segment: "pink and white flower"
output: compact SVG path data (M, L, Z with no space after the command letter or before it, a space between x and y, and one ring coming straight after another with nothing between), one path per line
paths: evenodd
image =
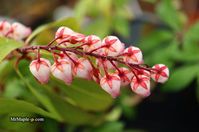
M51 67L51 72L53 75L55 77L59 79L64 81L67 85L70 85L72 82L73 77L72 76L72 71L71 64L68 60L64 59L57 59L53 65Z
M31 62L29 67L31 72L36 78L40 83L44 84L48 82L50 73L50 68L51 64L50 63L47 59L41 58L40 59L34 60Z
M116 56L120 54L124 49L124 44L122 43L121 42L116 36L107 36L107 37L103 39L102 44L103 48L102 49L102 54L106 55L107 56Z
M133 90L135 93L144 97L146 97L150 95L150 78L147 77L143 75L139 75L139 76L136 77L136 76L133 77L130 85L131 85L132 92Z
M27 37L31 34L31 29L27 27L20 23L16 22L11 25L10 34L9 32L8 36L16 40L21 40Z
M103 68L103 64L105 68L108 69L115 69L115 68L111 63L109 60L97 59L96 58L96 63L98 67ZM115 61L112 62L117 66L119 64Z
M82 43L85 38L85 35L84 35L80 33L75 32L73 33L72 33L70 38L69 43L72 44Z
M72 60L77 61L78 60L78 56L75 54L73 52L65 51L65 53L64 52L60 52L60 57L61 59L65 59L68 60L73 65L73 63ZM67 53L65 54L65 53ZM68 54L66 55L66 54ZM67 56L68 55L68 56Z
M108 74L110 75L105 75L105 76L101 78L100 83L100 84L102 88L103 89L108 93L114 98L117 98L115 97L119 96L120 92L121 79L120 78L117 74Z
M115 73L121 78L121 86L125 86L129 84L131 81L134 75L132 72L132 70L131 72L128 68L124 67L120 67L122 68L119 68L119 72L117 69Z
M92 67L89 61L90 60L88 60L85 58L80 58L76 61L76 65L75 63L73 70L73 74L78 77L84 78L90 80L91 79L91 75Z
M11 27L10 23L6 21L1 21L0 24L0 36L4 36L10 31Z
M122 54L124 56L122 56L124 61L128 63L139 64L143 63L143 56L141 50L138 48L133 46L129 46L131 47L126 48Z
M83 42L83 46L82 46L84 51L89 52L100 47L102 44L101 40L98 36L94 35L90 35L86 37L85 38ZM93 52L94 53L99 53L100 49Z
M55 38L60 38L56 40L58 43L65 41L67 42L68 41L71 39L71 35L75 32L73 30L67 27L61 26L63 27L58 28L58 29L55 34Z
M154 70L155 68L154 72L151 73L151 78L155 81L161 83L165 83L168 79L169 75L169 71L168 67L163 64L157 64L152 67Z

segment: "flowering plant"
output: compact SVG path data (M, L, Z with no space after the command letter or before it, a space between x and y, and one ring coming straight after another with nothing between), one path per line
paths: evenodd
M61 27L55 32L55 37L48 45L42 46L26 46L21 48L15 49L23 55L28 56L28 54L37 50L37 54L36 59L31 62L30 67L31 72L40 83L44 84L48 82L50 73L51 72L54 77L59 79L65 82L65 84L70 85L72 82L74 76L94 81L100 84L102 88L114 98L120 94L120 87L130 84L132 91L142 96L146 96L150 95L150 77L157 82L163 83L168 80L169 74L169 70L165 65L161 64L157 64L150 69L148 65L143 64L143 56L141 50L137 47L131 46L125 49L125 45L115 36L108 36L101 40L98 36L94 35L90 35L86 36L80 33L78 33L67 27ZM22 40L30 35L30 29L19 23L14 23L11 25L5 21L1 21L1 35L7 37L17 40ZM44 58L41 58L40 50L44 50L49 52L53 54L54 59L54 63L51 67L50 61ZM96 62L92 60L94 58ZM17 62L19 62L20 58Z

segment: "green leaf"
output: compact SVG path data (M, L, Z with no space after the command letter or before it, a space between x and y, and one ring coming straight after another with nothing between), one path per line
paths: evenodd
M65 18L63 19L57 20L57 21L46 24L40 26L32 32L32 34L27 38L27 42L29 42L33 39L39 34L44 31L52 28L57 28L61 26L66 26L74 30L79 30L79 26L76 20L77 19L71 18Z
M25 113L23 112L30 113L34 113L44 116L48 117L53 118L53 117L49 112L45 111L42 109L30 103L20 100L12 99L0 98L0 115L4 114L17 113Z
M159 46L168 45L167 43L171 40L172 40L173 36L173 33L169 31L163 30L156 30L158 31L150 32L149 35L143 37L143 38L139 44L140 48L146 53L146 52L150 52L155 49L159 48Z
M17 48L21 47L23 44L22 42L13 40L11 39L6 38L2 37L0 37L0 62L12 51Z
M114 30L118 33L125 37L128 37L130 32L129 28L129 24L127 19L123 17L119 16L115 16L113 20L113 25L114 23L113 27L114 25Z
M198 69L198 65L187 65L189 66L184 66L177 69L172 72L171 70L171 75L169 79L165 85L164 83L164 86L162 88L164 91L175 92L179 91L183 89L189 84L191 83L191 82L196 76Z
M78 78L76 78L75 80L74 78L72 85L68 86L67 86L62 82L54 79L54 85L57 86L58 86L63 90L67 97L68 97L74 101L76 105L82 108L82 109L96 111L103 111L110 107L113 101L113 99L103 90L101 88L98 84L92 81L87 80Z
M27 77L25 78L18 70L17 72L18 74L28 87L31 92L40 102L51 114L53 117L55 119L59 121L66 122L72 124L80 125L81 124L93 124L97 122L98 119L100 121L104 117L101 115L92 114L88 112L81 109L77 106L72 105L69 101L64 98L57 95L51 91L49 90L52 88L46 85L42 85L40 84L32 78ZM43 90L43 93L41 93L38 89L38 88Z
M86 26L85 27L82 31L83 31L83 33L88 35L91 34L95 33L96 35L102 38L109 34L110 32L110 26L111 28L109 20L103 19L104 18L99 18L97 19L96 19L90 23Z
M182 26L182 21L180 16L181 16L183 15L179 13L181 12L178 12L174 5L174 2L171 0L163 0L161 1L160 1L159 5L158 5L156 10L157 10L158 15L161 19L162 20L172 28L175 30L180 30Z
M120 122L107 122L105 123L99 127L98 127L91 131L100 132L123 132L124 130L124 123Z
M16 71L19 76L24 82L27 86L28 88L31 92L40 102L48 111L50 111L53 116L59 121L63 120L62 119L53 106L49 98L45 95L41 93L36 89L28 82L30 81L26 79L17 68Z

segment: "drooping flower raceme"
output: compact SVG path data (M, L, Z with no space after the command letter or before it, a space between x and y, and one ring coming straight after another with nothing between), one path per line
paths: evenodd
M168 67L163 64L156 64L151 68L144 63L143 56L141 51L138 47L132 46L125 48L124 44L115 36L108 36L102 39L95 35L90 35L86 36L80 33L76 32L71 29L67 27L62 26L57 30L55 34L55 38L48 45L36 46L31 46L17 49L18 52L26 54L35 50L38 50L37 54L37 58L31 62L29 67L31 72L39 82L43 84L48 82L50 73L56 78L62 80L65 84L70 85L74 77L77 77L95 81L100 85L103 90L109 94L114 98L120 95L121 87L130 85L132 91L137 94L144 97L149 96L151 92L150 87L150 77L156 82L163 83L167 81L169 76L169 72ZM4 36L12 38L16 40L22 40L27 37L30 33L30 29L18 23L9 24L9 23L3 20L0 24L0 36ZM51 66L50 62L46 59L40 57L40 50L44 50L52 53L54 60L54 64Z

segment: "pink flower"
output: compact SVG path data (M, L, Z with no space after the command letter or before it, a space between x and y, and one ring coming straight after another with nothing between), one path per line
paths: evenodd
M65 51L65 53L64 52L60 52L60 57L61 59L65 59L68 60L73 65L73 62L71 61L74 60L74 61L77 61L78 60L78 56L72 52ZM65 54L65 53L67 53ZM66 54L68 54L66 55ZM69 57L71 57L69 58ZM72 58L70 59L70 58ZM68 55L68 56L67 56ZM72 59L72 60L71 60Z
M9 32L11 27L10 23L9 23L6 21L1 21L0 24L0 36L4 36Z
M142 69L137 69L133 71L137 74L135 75L145 75L145 76L150 78L151 74L149 71Z
M67 27L61 26L63 27L58 28L58 29L55 34L55 38L60 38L56 40L58 41L57 42L59 43L63 41L69 41L71 39L71 35L75 32L73 30Z
M37 59L38 60L33 60L30 65L29 67L31 72L37 79L40 83L44 84L48 82L50 73L50 68L51 64L50 63L47 59L41 58L39 60Z
M162 83L166 82L168 79L169 75L169 71L168 67L163 64L157 64L153 66L154 67L151 67L155 69L154 73L152 70L151 77L152 79L157 82Z
M122 43L121 42L116 36L107 36L107 37L103 39L102 44L104 47L102 49L102 54L103 54L107 56L116 56L120 54L124 49L124 44Z
M72 71L71 64L68 60L64 59L57 59L57 61L55 61L55 62L51 67L51 72L53 75L55 77L59 79L64 81L67 85L70 85L72 81Z
M79 58L76 62L77 64L74 65L73 72L75 76L83 78L90 80L91 79L91 75L92 67L90 63L87 59L83 58Z
M115 69L115 68L111 63L109 60L97 59L96 58L96 63L98 67L103 68L103 64L104 65L106 69ZM112 62L117 66L119 64L115 61Z
M120 91L121 80L119 76L115 74L111 74L109 75L105 75L105 76L101 78L100 83L100 84L102 88L103 89L108 93L114 98L116 98L118 95L119 97Z
M134 75L132 72L132 70L131 72L128 68L122 67L120 69L119 67L120 73L117 69L115 73L121 78L121 86L125 86L129 84L131 81Z
M137 79L135 75L132 80L130 86L131 84L131 87L132 91L133 91L139 95L144 96L142 97L146 97L150 95L150 78L147 77L143 75L136 76L138 77Z
M73 44L82 43L82 42L85 38L85 35L84 35L80 33L75 32L73 33L72 33L70 38L69 43Z
M98 36L94 35L90 35L86 37L85 38L83 42L83 46L82 46L84 51L89 52L100 47L102 45L101 40ZM99 50L95 51L92 53L99 53Z
M12 24L11 27L12 29L10 30L12 30L8 36L16 40L21 40L27 37L31 34L31 29L27 27L20 23L16 22Z
M129 46L131 47L126 48L122 54L123 56L123 60L128 63L139 64L141 64L143 61L143 56L141 50L138 48L133 46Z

